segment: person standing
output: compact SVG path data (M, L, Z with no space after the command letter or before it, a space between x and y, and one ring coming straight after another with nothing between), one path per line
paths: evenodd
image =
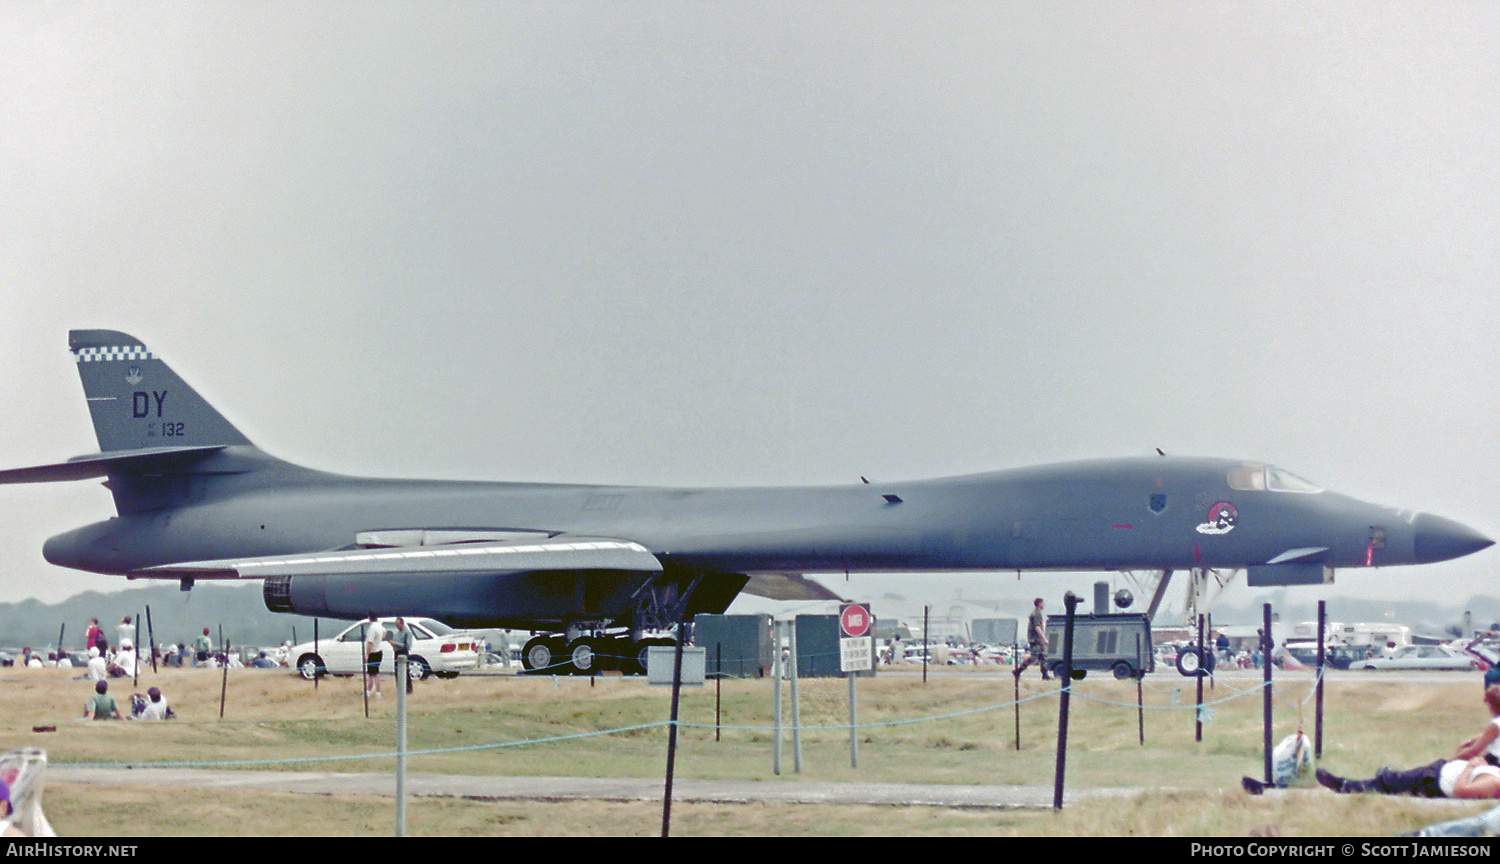
M1034 601L1034 609L1029 617L1027 630L1029 653L1028 657L1013 670L1013 674L1018 680L1024 669L1034 662L1040 666L1042 680L1050 680L1046 664L1046 650L1048 646L1043 598L1037 597Z
M364 629L365 677L366 694L381 697L380 666L383 659L383 650L386 634L383 627L373 613L368 614Z
M136 639L136 628L132 622L132 617L127 615L123 617L122 622L116 627L117 635L116 645L123 647L127 642L134 643Z
M205 666L212 650L212 642L209 628L204 627L201 634L194 639L195 659L195 665L200 666Z
M414 637L411 630L406 625L403 617L396 617L394 629L387 634L387 641L392 645L395 674L400 675L403 668L406 672L406 693L413 693L410 670L408 666L409 655L414 642Z

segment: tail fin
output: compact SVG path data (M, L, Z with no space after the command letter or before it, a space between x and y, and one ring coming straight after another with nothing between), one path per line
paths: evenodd
M69 344L76 360L101 451L138 450L147 448L249 445L249 440L135 337L109 330L75 330L69 332Z

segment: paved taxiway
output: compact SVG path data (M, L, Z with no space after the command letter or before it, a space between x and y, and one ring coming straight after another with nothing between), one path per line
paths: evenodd
M740 781L675 779L673 802L905 805L989 809L1051 809L1054 792L1050 786L968 786L905 784L801 782L797 780ZM390 774L356 773L251 771L156 768L99 768L52 765L47 770L47 785L130 785L154 787L183 787L198 790L254 791L357 796L395 796L394 777ZM410 796L466 798L482 800L551 801L592 800L617 801L661 801L664 783L661 779L441 775L409 773L406 786ZM1087 799L1128 796L1143 790L1124 788L1066 790L1065 804Z

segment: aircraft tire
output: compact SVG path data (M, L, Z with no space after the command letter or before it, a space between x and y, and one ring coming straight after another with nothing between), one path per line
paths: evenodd
M563 658L563 671L568 674L591 675L599 671L600 653L596 641L590 637L580 637L567 644Z
M557 649L553 637L547 636L536 636L529 640L524 646L521 657L524 674L547 674L553 671L552 667L557 659Z
M1215 664L1212 652L1202 651L1195 646L1189 646L1179 650L1176 660L1176 666L1180 674L1186 677L1201 677L1211 675Z
M653 641L648 639L636 640L621 639L623 657L620 661L620 670L627 675L645 675L648 651Z

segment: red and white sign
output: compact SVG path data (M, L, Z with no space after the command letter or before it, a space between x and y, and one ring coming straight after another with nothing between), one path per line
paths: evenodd
M873 668L873 640L870 634L873 621L868 604L843 604L840 609L839 622L841 634L840 641L840 670L845 673L868 671Z
M841 606L839 619L842 636L850 638L866 636L870 632L871 618L868 606L861 604L845 604Z

